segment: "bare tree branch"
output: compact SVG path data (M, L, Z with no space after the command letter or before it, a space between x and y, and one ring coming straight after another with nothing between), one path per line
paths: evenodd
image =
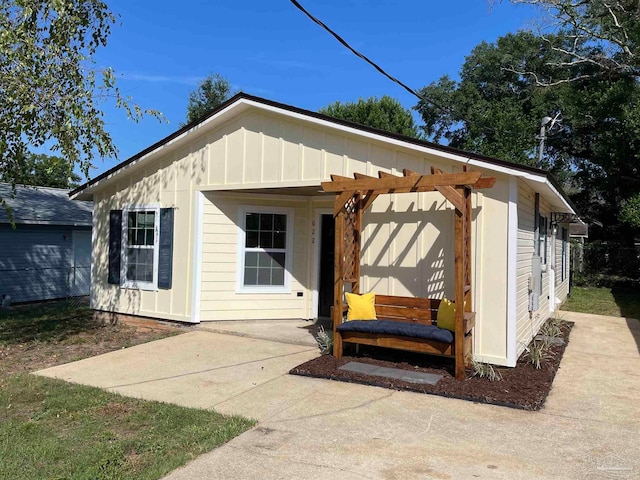
M524 4L533 6L544 12L548 21L546 27L538 29L538 35L546 39L553 35L562 37L568 42L565 46L554 43L550 46L557 52L568 57L567 61L561 61L551 65L558 67L563 67L569 70L580 65L590 65L596 67L603 73L612 73L640 77L640 33L640 2L624 2L616 0L510 0L515 4ZM582 78L583 74L567 73Z

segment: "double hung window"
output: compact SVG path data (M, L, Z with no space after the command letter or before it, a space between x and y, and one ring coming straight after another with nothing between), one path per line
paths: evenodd
M123 247L122 251L123 259L123 266L122 271L124 275L123 286L132 286L143 288L153 289L157 287L158 240L159 209L154 207L131 207L123 212Z
M244 207L241 212L241 222L239 270L238 287L239 291L283 292L289 290L289 276L291 256L292 228L290 211L283 209L271 209L260 207Z

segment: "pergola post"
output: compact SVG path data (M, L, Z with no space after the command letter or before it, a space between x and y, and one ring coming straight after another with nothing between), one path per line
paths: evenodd
M333 338L334 342L333 353L336 358L341 358L343 349L341 337L336 334L336 329L341 322L344 309L343 301L344 285L343 275L344 267L344 242L345 220L344 205L339 205L340 200L337 196L334 212L340 208L335 215L335 230L334 277L334 304L332 310Z
M462 379L465 377L464 344L465 337L464 326L464 315L465 309L464 305L466 278L466 261L467 257L466 246L466 234L467 212L466 203L463 201L461 211L456 207L455 214L454 237L454 246L455 250L454 284L455 289L454 300L456 306L455 313L455 373L456 379ZM457 188L456 191L463 199L466 188Z

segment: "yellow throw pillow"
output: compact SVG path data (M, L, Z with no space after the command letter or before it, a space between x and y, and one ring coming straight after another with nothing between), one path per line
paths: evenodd
M356 320L376 320L375 303L375 293L369 293L360 295L351 293L345 293L348 306L347 321Z
M455 304L449 300L445 296L440 303L437 314L437 326L440 328L447 329L455 332Z

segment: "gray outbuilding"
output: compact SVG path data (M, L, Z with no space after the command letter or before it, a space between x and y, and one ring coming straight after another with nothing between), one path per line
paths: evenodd
M0 205L0 299L10 297L11 303L27 302L90 295L92 202L71 201L68 196L69 190L45 187L17 186L16 195L12 198L11 186L0 182L0 196L9 206L11 218L5 208Z

